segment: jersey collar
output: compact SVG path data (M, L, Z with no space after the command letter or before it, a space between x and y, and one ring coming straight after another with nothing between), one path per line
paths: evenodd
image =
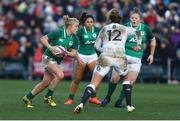
M64 38L67 38L68 36L66 32L65 26L64 28ZM70 36L70 39L72 39L72 35L68 35Z
M88 33L86 27L84 25L84 30L86 34ZM90 32L94 33L94 26L92 26L92 31Z
M130 21L130 25L133 29L134 28L138 30L141 30L141 24L140 22L139 26L135 27L133 27L131 22Z
M65 39L67 35L66 34L66 30L64 26L64 37Z

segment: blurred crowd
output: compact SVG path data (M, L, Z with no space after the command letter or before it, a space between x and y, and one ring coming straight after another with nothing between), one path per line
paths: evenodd
M31 58L34 60L41 60L41 56L43 52L43 47L39 41L40 37L56 29L63 24L63 20L62 16L66 14L70 15L70 16L79 18L82 12L86 10L96 18L96 26L102 27L106 23L105 16L106 12L114 7L118 8L123 18L123 23L128 22L130 10L135 6L139 7L144 17L144 21L153 31L157 40L157 47L155 55L155 62L161 62L165 71L167 67L167 59L170 58L173 60L173 65L175 61L175 63L179 63L180 59L180 8L180 4L179 0L0 0L0 58L7 61L13 59L21 61L25 68L28 68L29 58ZM148 50L148 46L146 49Z

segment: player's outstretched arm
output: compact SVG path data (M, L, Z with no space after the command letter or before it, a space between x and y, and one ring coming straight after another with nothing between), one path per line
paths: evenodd
M150 64L152 64L154 60L154 54L156 46L156 41L155 37L154 37L151 42L150 47L150 54L147 60L149 63Z

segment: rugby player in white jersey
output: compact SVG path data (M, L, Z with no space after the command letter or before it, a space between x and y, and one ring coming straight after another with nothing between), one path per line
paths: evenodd
M88 99L93 93L99 85L103 78L110 70L112 67L120 76L124 76L128 73L127 66L127 60L125 54L125 43L127 39L128 35L136 35L138 39L137 44L137 48L141 41L140 38L140 33L134 29L133 28L124 26L119 24L121 19L121 17L118 9L112 8L107 14L107 25L102 28L95 44L95 49L102 54L99 55L93 74L92 79L90 83L86 88L80 103L78 104L74 110L74 113L80 113ZM128 90L131 90L130 86L131 86L129 82L123 82L125 91L130 92L132 92ZM131 108L131 101L127 101L127 105ZM125 93L129 95L131 94L127 93ZM132 99L130 98L125 98L128 99Z

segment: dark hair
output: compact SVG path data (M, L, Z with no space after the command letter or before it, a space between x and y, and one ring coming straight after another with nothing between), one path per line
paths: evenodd
M86 13L88 12L83 12L80 18L80 24L84 25L85 22L88 18L92 18L94 22L94 19L93 15Z
M139 9L140 8L134 7L132 11L130 13L130 17L131 15L136 13L137 15L138 13L141 19L143 18L142 14Z
M120 23L120 22L122 18L120 15L119 10L115 8L111 9L107 14L107 21L110 22L116 23Z

